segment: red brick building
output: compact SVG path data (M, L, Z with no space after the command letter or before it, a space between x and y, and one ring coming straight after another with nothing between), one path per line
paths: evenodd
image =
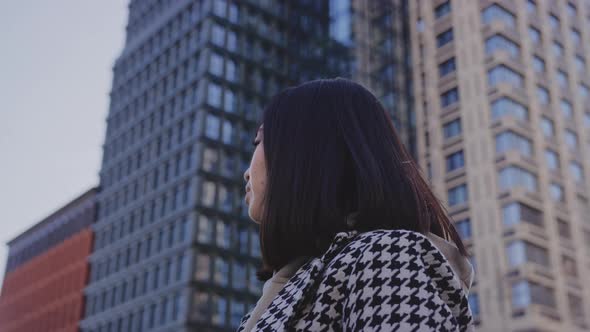
M93 235L90 227L96 218L96 188L92 188L71 202L9 242L9 254L0 301L0 331L7 332L57 331L70 332L78 332L78 322L83 317L84 303L83 291L88 279L89 269L87 257L92 251Z

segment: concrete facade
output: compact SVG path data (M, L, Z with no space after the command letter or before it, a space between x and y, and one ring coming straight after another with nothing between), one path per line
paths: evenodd
M590 279L590 226L588 196L590 157L590 110L588 100L590 48L588 43L590 32L588 3L584 1L552 1L548 0L522 1L421 0L411 2L412 38L418 141L418 157L439 197L447 203L448 211L466 242L476 267L476 282L469 298L480 331L587 331L590 314L590 287L584 282Z

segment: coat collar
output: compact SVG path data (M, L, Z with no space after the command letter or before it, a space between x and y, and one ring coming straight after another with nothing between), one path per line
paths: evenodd
M336 234L334 239L327 251L320 258L313 258L303 265L295 274L284 287L270 304L264 314L260 317L259 321L272 321L271 331L286 331L294 320L296 313L300 313L305 302L305 294L314 294L314 289L318 287L325 267L348 243L358 235L358 231L347 231ZM251 331L258 331L258 323ZM289 298L289 301L284 301L280 298ZM273 316L272 320L268 319Z

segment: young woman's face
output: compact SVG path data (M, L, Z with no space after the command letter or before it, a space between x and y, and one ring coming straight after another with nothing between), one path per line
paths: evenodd
M263 126L261 125L256 134L255 141L257 144L254 151L249 168L245 171L244 176L246 183L246 193L245 200L248 207L248 213L250 218L256 223L260 223L263 209L263 203L266 185L266 168L264 151L262 139L263 135Z

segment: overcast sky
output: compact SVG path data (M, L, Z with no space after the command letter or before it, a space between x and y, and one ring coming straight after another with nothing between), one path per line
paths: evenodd
M104 138L113 63L123 48L127 11L127 0L53 0L49 1L29 0L0 0L0 244L0 284L2 283L7 253L6 242L88 189L98 184L98 175L102 154L101 144Z

